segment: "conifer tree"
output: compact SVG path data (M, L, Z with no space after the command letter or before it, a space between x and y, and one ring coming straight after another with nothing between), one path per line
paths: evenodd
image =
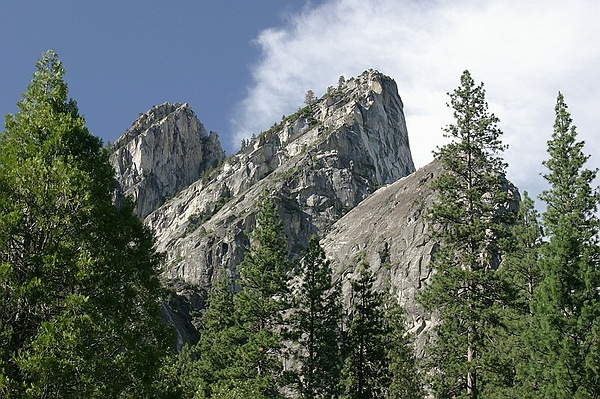
M113 171L99 139L89 133L74 101L67 98L67 85L63 79L64 67L53 50L48 50L39 60L31 83L18 104L20 112L6 117L6 129L0 136L0 329L0 396L7 398L18 397L151 397L150 388L168 344L167 328L160 319L159 298L161 291L157 273L160 257L155 251L152 235L132 213L131 203L116 209L111 200L114 188Z
M387 370L389 377L389 384L385 398L399 398L416 399L424 397L422 377L418 362L414 352L413 337L406 331L404 311L399 304L395 296L390 294L384 296L383 310L384 316L384 344L386 351Z
M326 398L335 397L340 376L341 356L339 348L340 336L339 330L342 319L341 294L339 286L334 286L332 280L332 269L316 236L312 236L309 241L307 249L300 265L300 283L295 295L295 308L293 312L292 336L297 346L295 358L300 365L298 375L299 392L302 398Z
M559 93L555 109L556 117L552 137L548 144L549 159L543 163L549 171L543 176L551 186L539 196L546 204L546 210L542 215L545 234L549 237L541 249L541 266L542 280L534 296L536 356L532 362L533 372L542 378L534 387L539 397L568 398L592 398L600 396L600 262L598 242L599 225L596 211L600 195L597 188L591 187L597 171L584 168L589 157L583 154L584 141L577 141L577 133L561 93Z
M501 255L503 238L507 236L507 227L515 216L505 209L512 198L505 181L505 164L500 155L506 147L501 142L497 116L489 113L483 84L476 86L469 72L465 71L461 77L461 85L450 96L449 106L453 109L455 123L444 128L450 142L437 150L434 157L442 163L444 172L432 182L432 189L438 194L437 199L431 206L427 216L434 235L440 245L433 257L433 266L436 270L430 285L422 292L421 301L429 310L439 312L440 323L436 330L437 336L430 358L437 371L434 382L434 390L440 397L477 398L485 389L482 375L490 370L484 361L491 350L498 350L487 346L489 329L497 318L498 306L504 295L500 274L495 273Z
M352 297L349 312L347 335L344 344L344 356L345 360L342 372L343 398L351 399L383 398L390 383L387 360L384 316L382 310L382 294L373 289L374 276L368 269L368 265L364 260L360 265L358 278L352 281Z
M236 360L236 348L243 343L241 333L234 312L234 297L235 293L232 280L229 276L227 270L222 269L213 283L206 302L206 309L201 316L200 338L198 343L192 346L186 345L178 356L172 368L176 370L174 377L177 381L183 398L210 398L217 387L230 378L231 368Z
M499 271L503 276L507 284L506 289L509 300L501 315L501 326L495 329L494 344L503 350L497 352L492 360L498 370L495 374L494 392L490 394L489 398L526 398L531 397L532 389L532 381L537 378L529 366L535 339L531 334L533 318L532 307L534 294L541 281L541 273L539 267L539 254L542 241L542 230L538 212L534 207L534 203L525 190L515 224L512 228L512 244Z
M236 339L240 342L235 348L235 360L224 372L230 377L221 380L218 387L213 393L217 397L227 397L234 394L249 397L268 397L272 398L281 396L279 390L285 383L282 359L284 354L283 337L287 328L285 316L290 307L290 293L288 285L288 275L291 270L287 257L287 244L282 224L272 199L266 197L259 203L259 210L256 216L256 225L251 234L251 245L239 267L240 276L239 280L240 292L234 296L234 312L239 328Z

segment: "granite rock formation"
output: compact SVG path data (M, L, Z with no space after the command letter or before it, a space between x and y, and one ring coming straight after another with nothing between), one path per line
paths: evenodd
M302 109L251 140L236 154L224 160L221 165L180 192L146 217L145 222L156 232L159 249L167 254L164 276L169 280L179 280L204 289L209 287L215 270L227 268L234 273L248 243L247 232L252 227L257 200L264 194L273 196L279 208L289 241L289 250L293 257L300 254L312 234L323 235L334 222L381 186L414 172L401 100L394 80L376 71L367 71L336 90L332 90L321 99Z
M185 187L197 180L204 171L214 168L225 156L215 132L209 134L188 105L165 103L154 107L140 116L124 134L112 144L110 161L114 168L121 190L117 195L130 196L136 203L134 210L137 215L143 218L160 206L168 199Z
M421 349L435 320L420 307L414 298L432 274L430 261L436 245L430 238L422 213L433 198L428 182L442 171L440 165L435 162L415 171L410 151L402 104L395 81L376 71L370 70L328 91L322 98L315 100L243 144L239 152L225 159L216 134L209 135L186 104L164 104L153 108L134 123L131 129L114 144L111 159L124 193L137 200L137 212L155 233L158 247L166 256L162 277L172 294L164 314L179 330L178 345L195 340L198 312L203 308L205 295L217 271L224 268L233 276L249 242L248 233L253 227L257 203L263 195L271 196L276 204L288 238L288 249L292 258L300 256L312 233L322 237L322 244L347 294L349 286L348 281L363 258L377 274L377 288L382 289L389 283L395 289L407 316L407 322ZM507 189L517 190L508 183Z

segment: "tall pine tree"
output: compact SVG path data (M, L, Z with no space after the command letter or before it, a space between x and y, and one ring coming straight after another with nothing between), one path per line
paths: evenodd
M256 225L251 234L251 245L239 266L239 282L240 292L234 296L234 314L237 325L236 338L238 344L232 348L235 352L233 359L224 371L224 377L214 386L213 397L241 397L272 398L281 397L280 389L287 383L282 360L284 355L283 335L288 331L286 316L290 308L290 291L288 285L288 280L291 267L287 257L287 244L283 227L273 200L266 196L259 204L259 210L256 216Z
M577 134L562 94L559 93L555 110L556 117L552 137L548 144L549 159L543 163L549 171L543 176L551 186L539 196L546 204L546 211L542 214L544 229L548 239L541 248L541 266L542 280L534 296L536 350L532 368L542 379L535 387L540 397L567 398L591 398L600 397L600 257L598 243L599 224L596 212L600 195L597 188L591 187L597 171L584 168L589 157L583 154L584 141L577 141Z
M440 245L432 261L436 271L430 284L424 291L420 301L431 311L437 311L440 318L435 345L430 358L436 369L434 387L435 393L443 397L476 398L486 393L486 373L491 371L485 361L490 351L498 349L488 347L490 327L498 318L497 312L504 295L502 281L496 271L502 251L502 243L507 234L507 224L512 223L513 213L505 210L508 204L513 199L505 180L505 164L500 155L506 147L501 141L497 117L489 113L483 85L476 85L469 72L465 71L461 77L461 85L450 96L449 106L454 110L455 123L444 128L449 141L434 154L445 170L431 185L438 198L431 206L427 216L433 232Z
M295 358L299 365L298 379L299 391L302 398L328 398L336 396L340 376L341 362L341 354L339 349L340 335L340 326L342 319L341 290L339 286L334 286L332 279L332 269L316 236L310 238L306 252L300 264L300 283L295 293L295 307L292 318L292 337L295 343L296 352Z
M0 397L151 397L151 385L167 347L167 329L160 319L159 298L161 291L157 271L160 258L155 252L151 234L132 213L130 203L118 209L111 202L114 186L113 171L99 139L89 133L74 101L67 98L67 85L63 79L64 67L53 50L48 50L39 60L31 83L18 104L20 112L6 117L6 129L0 137L0 321Z

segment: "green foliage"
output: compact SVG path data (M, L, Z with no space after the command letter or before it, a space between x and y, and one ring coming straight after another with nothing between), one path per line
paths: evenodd
M533 201L525 191L515 224L512 228L512 245L498 273L506 280L505 292L508 300L500 315L500 325L494 328L491 342L498 348L503 348L494 354L489 363L496 369L496 373L487 375L491 381L487 385L492 387L486 391L485 397L494 398L527 398L531 396L537 376L530 369L531 350L535 346L534 339L529 333L532 328L533 315L531 310L534 294L540 283L541 275L539 268L539 252L542 241L542 230L538 213L535 209Z
M290 293L288 287L288 274L292 270L287 260L287 242L273 201L266 197L259 205L259 210L256 216L256 228L250 233L251 245L238 268L240 276L235 282L223 269L214 282L207 300L207 307L201 318L200 339L197 344L184 350L173 363L165 368L167 374L176 375L176 389L185 398L272 398L283 397L279 389L288 383L282 362L287 325L284 317L290 310Z
M347 336L344 345L344 352L345 362L342 372L343 398L384 398L386 388L389 384L389 376L387 372L387 364L385 343L384 316L382 311L383 299L381 294L373 290L374 276L369 272L367 263L363 261L360 266L358 278L352 282L352 298L350 307Z
M0 311L0 391L2 397L150 397L151 385L167 347L168 333L160 318L158 301L162 291L156 274L161 257L155 253L151 234L132 213L130 203L118 209L112 205L113 172L99 139L89 134L73 100L67 100L67 86L63 79L64 69L55 52L50 49L39 61L31 83L18 105L20 112L6 117L6 129L0 137L0 293L2 300Z
M600 193L591 186L597 171L584 168L589 157L583 154L584 142L577 141L577 134L563 97L559 92L555 110L556 116L552 138L548 143L549 159L544 162L549 172L544 175L551 187L539 196L547 204L547 209L543 214L544 229L549 238L541 247L540 267L542 279L535 293L533 308L535 315L533 330L536 345L532 364L533 370L540 378L536 390L539 397L565 398L569 397L584 398L598 397L600 392L600 258L598 242L599 232L597 209Z
M273 201L267 196L259 203L259 210L256 216L256 227L251 236L251 246L245 254L243 260L239 266L241 291L234 298L235 313L245 338L237 353L240 363L237 367L239 373L237 377L245 384L251 381L257 389L265 395L277 396L279 387L284 384L282 359L283 351L282 335L286 329L284 314L290 309L288 281L288 273L292 270L287 258L287 244L282 224Z
M454 111L455 122L444 129L451 142L438 149L435 155L446 171L432 182L432 189L438 193L438 199L431 206L426 216L440 245L434 256L433 265L437 272L419 299L431 311L439 311L440 324L437 328L437 341L430 355L431 363L437 370L434 380L435 393L441 396L477 397L479 391L484 392L486 387L478 386L478 378L486 382L485 373L492 373L493 369L486 361L489 352L498 350L487 345L505 299L504 283L500 274L495 272L499 262L505 237L509 235L507 228L514 218L513 213L504 209L512 198L505 184L505 164L499 155L506 147L501 143L497 117L489 113L483 85L476 86L469 72L465 71L461 77L461 86L450 94L450 106Z
M347 335L343 347L344 365L342 371L342 398L385 398L389 397L418 398L423 397L420 374L414 354L411 340L405 329L403 312L393 295L386 295L373 289L374 276L368 269L368 264L363 261L360 266L358 278L352 281L352 299L350 305Z
M332 269L316 236L312 236L300 265L300 284L296 290L292 320L292 331L291 336L295 344L295 359L299 365L298 378L298 390L303 398L327 398L336 396L340 378L341 358L339 347L340 336L339 332L342 319L341 294L340 287L332 284Z
M425 397L423 386L423 377L416 357L414 353L413 337L406 332L404 312L393 295L388 294L384 296L383 310L384 312L384 328L385 334L384 341L384 345L386 349L386 358L390 380L388 390L386 397L391 398L406 398L415 399Z

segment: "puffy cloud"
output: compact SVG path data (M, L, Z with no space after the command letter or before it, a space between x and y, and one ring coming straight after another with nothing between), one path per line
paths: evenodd
M527 0L516 2L508 0L481 2L474 0L329 0L317 6L308 6L300 13L289 16L282 27L265 30L255 39L263 54L253 70L253 80L246 97L239 105L232 121L236 141L267 128L286 114L290 114L303 105L304 95L310 89L320 96L328 86L336 85L339 75L354 76L369 68L377 69L395 79L404 103L413 157L417 166L422 166L432 159L431 151L444 142L441 128L452 122L451 111L446 107L447 93L457 87L462 70L469 69L475 80L484 82L490 110L500 118L505 142L510 146L505 156L510 165L509 176L520 188L530 190L535 196L543 187L541 160L546 158L546 141L550 138L554 117L553 109L558 90L563 92L581 139L586 140L586 153L600 154L600 143L593 128L599 125L600 94L598 78L600 54L595 48L600 41L599 3L594 0L555 1ZM599 165L599 161L592 156L589 166Z

